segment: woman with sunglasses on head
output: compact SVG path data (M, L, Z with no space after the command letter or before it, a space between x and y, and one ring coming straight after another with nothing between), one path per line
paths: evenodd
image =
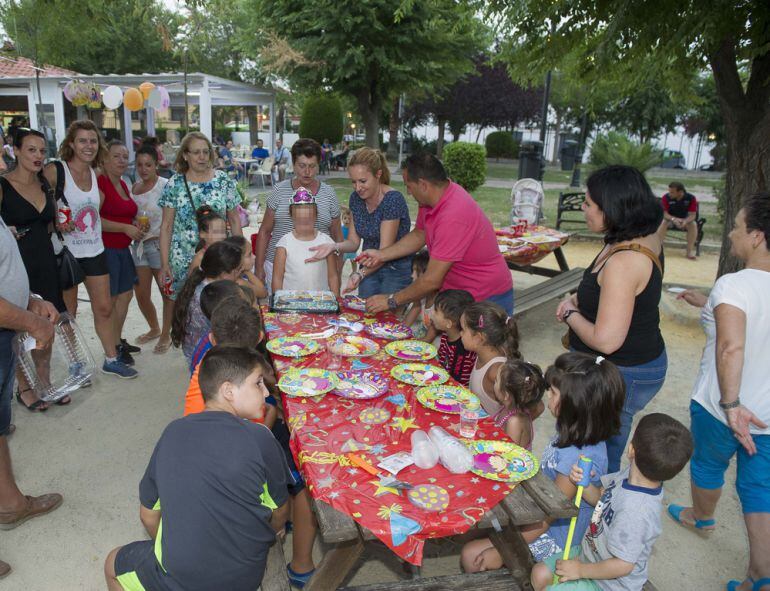
M344 241L340 218L341 212L336 193L332 187L317 178L321 157L321 147L315 140L304 138L296 141L290 149L296 177L276 184L268 198L264 217L260 227L256 250L255 275L269 287L272 283L273 265L278 242L293 229L290 207L295 193L301 186L307 189L314 199L317 209L316 229L330 237L336 242Z
M57 213L55 200L50 192L50 186L42 174L43 166L46 156L46 144L44 135L38 131L18 128L14 138L16 163L12 171L0 177L0 214L15 236L29 280L31 291L54 305L59 312L66 311L59 282L56 261L51 238L51 234ZM48 408L48 403L38 399L36 392L30 388L22 372L17 370L18 391L16 395L17 401L31 411L43 412ZM46 377L49 373L51 348L33 352L38 375ZM71 400L68 395L59 400L57 404L68 404Z
M183 139L174 164L176 172L167 183L158 204L163 209L160 236L161 277L164 283L172 282L171 300L180 291L187 277L188 268L195 254L195 247L199 240L199 235L195 212L203 205L207 205L229 223L231 235L242 235L240 220L236 207L240 204L240 196L233 181L224 172L215 170L215 152L209 139L201 132L189 132Z
M102 236L102 224L99 212L104 201L104 197L99 188L95 169L99 168L108 154L100 131L91 120L78 120L71 124L59 149L60 162L50 163L43 169L48 182L54 187L61 187L61 194L57 191L60 206L67 205L71 212L71 220L58 226L63 236L65 245L76 259L85 276L85 284L91 304L96 332L104 350L105 360L102 367L102 373L125 379L135 378L139 373L118 359L117 345L119 336L115 334L112 312L113 308L110 287L109 269ZM74 317L77 311L78 285L63 292L67 311Z

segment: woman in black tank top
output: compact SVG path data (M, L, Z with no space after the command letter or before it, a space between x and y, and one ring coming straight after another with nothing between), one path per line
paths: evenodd
M625 166L611 166L594 172L588 179L586 198L583 208L589 230L604 233L605 246L586 270L576 293L565 299L557 308L557 318L569 326L569 348L596 355L598 363L602 357L616 364L623 375L626 385L626 403L623 410L620 433L607 441L609 472L618 471L634 414L643 408L662 387L667 367L665 346L660 330L659 304L662 287L662 244L657 233L663 219L662 210L643 175L636 169Z

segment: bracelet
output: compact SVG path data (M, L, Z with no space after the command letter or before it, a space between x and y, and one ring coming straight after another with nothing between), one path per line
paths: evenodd
M29 294L29 298L32 299L34 299L40 301L45 301L43 297L38 294L31 292Z
M736 408L741 405L740 399L736 397L736 400L728 403L724 403L720 399L719 406L722 410L728 410Z
M567 321L570 316L576 313L580 314L579 310L575 309L570 309L572 310L569 310L564 314L562 319L564 323L568 325Z
M336 256L340 256L340 249L339 245L335 243L334 246L334 253Z

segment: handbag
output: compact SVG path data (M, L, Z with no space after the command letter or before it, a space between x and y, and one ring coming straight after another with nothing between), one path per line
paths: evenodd
M71 252L65 244L63 236L54 223L55 232L62 248L60 252L55 254L58 272L60 290L65 291L78 285L85 280L85 274L76 258ZM43 187L49 197L52 198L54 205L54 210L59 211L56 205L59 198L65 206L69 206L63 191L64 183L64 171L61 162L56 161L57 179L55 190L51 188L44 176L42 179Z

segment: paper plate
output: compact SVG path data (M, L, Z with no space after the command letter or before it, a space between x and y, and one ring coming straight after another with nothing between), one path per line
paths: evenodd
M363 357L376 354L380 348L376 342L368 338L352 335L339 335L329 340L330 344L334 353L346 357Z
M521 239L522 241L533 244L540 244L556 242L560 242L561 240L559 237L542 234L536 234L529 236L522 236Z
M337 387L338 379L335 373L330 371L318 368L293 368L283 375L277 384L279 389L287 395L301 397L311 397L324 394Z
M350 295L345 295L342 299L343 306L350 309L359 311L364 312L366 309L366 300L358 296L348 294Z
M332 393L341 397L356 400L364 400L376 398L387 392L388 388L388 381L379 374L372 372L365 372L346 371L342 372L337 372L338 383Z
M376 321L366 325L366 331L371 335L377 338L393 340L410 339L413 335L411 329L407 326L401 323Z
M394 378L404 383L417 386L426 386L443 384L450 378L449 374L441 367L433 365L417 363L397 365L391 369L390 375ZM425 379L428 372L434 373L429 379Z
M510 442L491 440L478 440L465 442L473 455L472 472L487 479L506 482L519 482L533 477L539 469L539 462L535 456L528 451Z
M398 359L409 361L425 361L431 359L437 355L437 350L432 344L420 341L412 340L404 340L390 343L385 347L385 351L390 355Z
M451 414L459 414L462 408L469 406L479 409L480 403L477 397L470 391L460 386L437 385L420 388L416 394L417 400L424 406L432 410L439 412Z
M297 358L315 353L321 349L321 345L315 340L307 338L294 336L288 336L286 337L280 337L272 339L266 345L268 351L277 355Z

